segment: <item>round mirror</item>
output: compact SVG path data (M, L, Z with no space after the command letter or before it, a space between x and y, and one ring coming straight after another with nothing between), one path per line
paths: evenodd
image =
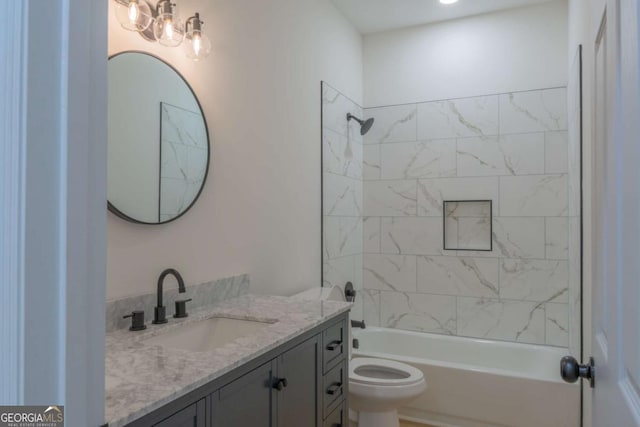
M177 219L193 206L202 190L207 176L209 163L209 136L204 114L194 93L183 77L172 67L154 56L138 52L124 52L109 58L108 75L109 93L108 112L108 205L111 212L128 221L147 224L162 224Z

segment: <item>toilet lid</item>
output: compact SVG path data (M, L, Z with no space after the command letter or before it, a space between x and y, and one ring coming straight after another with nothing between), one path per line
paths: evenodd
M424 378L422 371L409 365L391 360L372 358L363 358L352 359L350 363L349 376L349 380L355 382L363 384L396 385L407 385L416 383L422 381Z

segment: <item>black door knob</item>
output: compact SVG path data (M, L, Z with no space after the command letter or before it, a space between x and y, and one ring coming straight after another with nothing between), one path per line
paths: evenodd
M594 378L595 370L593 358L590 358L590 364L580 364L573 356L566 356L561 359L560 366L560 373L563 380L569 383L575 383L580 378L588 379L590 381L590 385L593 389L594 383Z

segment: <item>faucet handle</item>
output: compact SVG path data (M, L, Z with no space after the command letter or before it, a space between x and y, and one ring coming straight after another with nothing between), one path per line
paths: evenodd
M132 318L132 324L129 329L131 331L140 331L146 329L144 311L140 310L136 310L129 314L122 317L125 318Z
M176 300L175 303L175 313L173 317L176 318L181 318L188 317L188 313L186 311L186 303L192 301L191 297L190 299L182 300Z
M344 291L345 300L348 302L354 302L356 294L356 292L352 283L350 281L345 284Z

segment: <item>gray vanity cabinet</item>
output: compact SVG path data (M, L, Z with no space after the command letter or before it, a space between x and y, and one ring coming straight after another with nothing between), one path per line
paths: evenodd
M324 323L268 352L153 412L129 424L128 427L338 427L346 426L347 391L347 314L345 313Z
M237 379L214 394L212 403L213 427L319 427L319 399L320 369L321 363L319 355L320 339L314 337L285 352L270 362Z
M248 373L222 388L212 396L213 427L239 427L243 426L262 427L270 427L274 425L273 421L274 415L272 409L275 391L273 387L275 362L271 361Z
M279 378L286 379L288 385L276 393L278 427L320 426L319 420L320 384L322 377L320 351L320 341L317 336L280 355L277 360L277 372Z
M205 410L205 399L201 399L201 400L176 413L162 421L154 425L154 427L206 427Z

